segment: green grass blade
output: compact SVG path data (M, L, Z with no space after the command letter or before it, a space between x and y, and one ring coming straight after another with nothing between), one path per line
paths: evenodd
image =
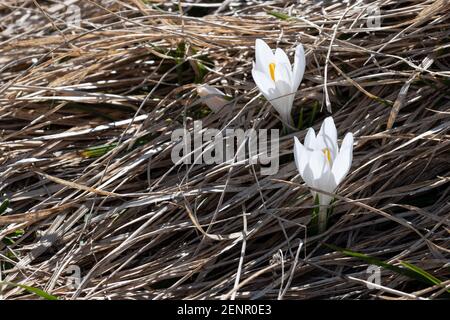
M58 300L58 298L40 289L33 287L20 284L18 284L10 282L0 282L0 284L3 284L11 286L19 287L25 290L42 298L48 300Z
M353 251L330 244L324 244L328 247L332 249L340 252L346 255L364 260L370 264L379 266L402 275L406 276L415 280L418 280L429 285L435 285L441 283L441 281L416 266L407 263L408 267L404 263L400 263L406 268L401 268L390 264L373 257L369 256L365 254Z
M432 283L435 285L441 285L442 283L443 282L426 271L419 267L407 262L403 261L401 261L400 264L406 268L416 273L421 275L422 277L427 279ZM450 293L450 289L449 289L446 291Z
M102 156L111 150L113 150L117 145L117 143L110 143L112 144L97 146L88 148L82 151L81 150L81 155L86 158L91 158L98 157Z
M304 129L303 128L303 106L300 110L300 111L297 127L300 130Z
M319 109L319 102L315 101L313 104L313 105L310 117L310 126L311 128L314 124L318 109Z
M281 20L288 20L292 18L292 17L286 14L280 12L274 11L267 11L267 15L268 14Z
M10 200L6 199L1 203L0 208L0 215L4 213L5 212L9 205L9 201Z

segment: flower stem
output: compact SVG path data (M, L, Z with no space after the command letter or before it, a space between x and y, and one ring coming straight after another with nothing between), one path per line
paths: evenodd
M327 206L321 206L319 207L318 220L318 232L319 234L324 232L326 230L327 224Z
M294 130L292 118L291 119L290 117L282 121L283 131L282 129L283 134L287 134L286 135L291 133L295 131Z

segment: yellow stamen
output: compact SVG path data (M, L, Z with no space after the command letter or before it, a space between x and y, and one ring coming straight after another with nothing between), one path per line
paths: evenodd
M324 148L326 149L323 149L324 154L326 157L329 163L331 164L331 153L329 149L328 148Z
M270 63L269 66L270 75L272 80L275 81L275 63Z

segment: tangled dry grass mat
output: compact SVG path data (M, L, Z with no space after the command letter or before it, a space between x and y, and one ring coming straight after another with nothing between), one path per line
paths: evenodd
M0 218L0 295L7 299L40 298L30 289L37 288L60 299L246 299L250 298L283 299L389 299L444 298L449 287L449 212L450 146L449 41L450 19L449 1L276 1L172 2L164 1L58 1L2 0L0 4L0 189L3 206ZM307 62L305 76L295 99L293 114L299 129L280 138L280 170L276 175L262 176L257 167L246 162L216 165L175 166L171 160L171 132L200 118L208 128L282 128L277 113L259 94L250 75L257 37L292 54L295 44L304 43ZM313 202L310 193L297 173L292 154L294 135L302 140L310 124L317 130L330 108L340 136L351 130L355 137L353 166L337 192L338 196L327 232L318 235L307 232ZM234 98L232 104L215 114L199 101L195 88L200 83L212 84ZM381 265L380 287L367 289L367 267ZM367 9L371 4L380 7L381 27L368 26ZM68 270L80 271L80 283L73 287ZM69 7L80 8L80 21L74 19ZM305 243L299 251L299 239Z

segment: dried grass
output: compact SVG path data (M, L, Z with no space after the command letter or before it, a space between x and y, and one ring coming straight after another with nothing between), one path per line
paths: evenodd
M12 0L0 2L0 190L10 201L10 211L0 217L0 279L40 288L63 299L215 299L224 298L345 299L388 299L441 298L449 284L449 213L450 147L449 42L450 18L449 1L385 1L360 2L266 1L251 5L227 0L222 6L184 3L180 6L163 1L114 1L104 7L100 1L64 1L82 6L81 26L67 25L67 7L47 1ZM322 235L309 235L305 228L310 218L312 198L297 172L292 158L293 136L303 138L305 129L281 137L279 174L261 177L258 167L244 163L216 165L174 166L170 158L172 131L201 117L208 128L281 128L279 119L267 102L259 99L250 73L256 37L292 52L296 43L303 43L307 53L307 71L294 105L296 118L302 108L306 119L316 104L322 110L313 122L316 130L331 107L340 137L349 130L356 134L353 169L340 187L330 229ZM324 243L345 247L397 265L406 260L444 281L443 285L431 287L387 270L382 270L381 290L367 290L367 262L328 248ZM220 114L208 113L195 94L196 81L202 76L200 61L208 71L202 81L217 86L235 98L230 106ZM367 27L366 9L376 3L383 13L381 30ZM75 291L67 286L67 269L72 264L80 267L84 280ZM36 298L19 288L3 286L0 291L4 299ZM114 145L97 158L85 149L102 145ZM288 14L295 18L285 20L269 15L271 11ZM16 229L25 231L12 242L6 241ZM305 243L299 251L299 238Z

